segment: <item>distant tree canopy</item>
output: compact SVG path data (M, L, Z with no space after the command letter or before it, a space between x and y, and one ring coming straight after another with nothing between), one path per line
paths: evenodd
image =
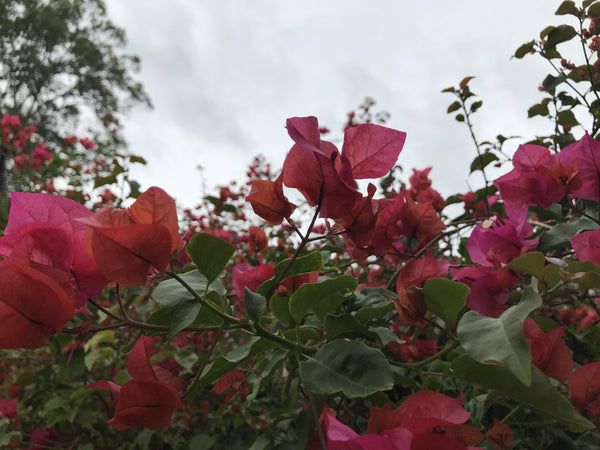
M122 52L126 42L124 30L117 27L107 18L106 6L102 0L0 0L0 113L19 115L22 124L35 124L46 143L60 145L60 138L84 127L92 130L96 138L107 142L119 142L119 134L111 132L118 113L127 111L134 104L144 104L151 108L151 102L141 83L132 76L139 71L139 57ZM3 175L6 170L7 150L3 149L0 167Z

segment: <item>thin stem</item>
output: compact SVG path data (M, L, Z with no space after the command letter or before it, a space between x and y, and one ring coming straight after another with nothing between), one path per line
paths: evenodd
M226 313L225 313L200 296L184 279L174 272L170 271L165 273L170 276L179 282L194 298L204 306L205 306L213 312L218 315L227 322L231 323L235 323L239 322L239 319Z
M124 304L120 293L120 287L118 283L116 286L116 295L121 312L123 316L127 321L131 321Z
M518 412L521 406L522 405L517 405L506 414L504 418L499 422L504 423L505 423L517 412Z
M197 370L193 378L190 383L186 388L180 395L181 398L185 398L190 393L193 388L197 383L202 373L206 367L209 361L219 339L225 327L225 322L219 327L219 328L208 350L205 358L200 365Z
M90 303L97 309L104 313L106 315L118 321L122 321L123 319L110 311L94 300L90 298L88 301Z
M285 277L287 273L294 263L298 257L300 253L304 248L309 241L309 236L313 228L320 211L321 207L322 193L322 188L321 193L318 204L309 226L306 233L302 239L299 245L294 254L285 267L282 271L273 282L272 286L266 294L265 298L269 299L273 294L281 282Z
M467 109L466 104L466 99L459 95L463 110L465 114L466 121L471 137L476 148L477 153L481 172L482 172L484 180L484 188L485 204L487 215L490 216L491 212L489 206L488 198L489 198L488 188L489 182L487 175L485 171L483 158L480 150L480 146L474 134L473 126L470 120L470 114Z

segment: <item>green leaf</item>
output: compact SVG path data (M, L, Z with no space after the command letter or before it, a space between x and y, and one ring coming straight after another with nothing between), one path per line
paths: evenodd
M553 95L555 94L555 90L558 85L562 83L566 80L566 75L562 72L557 76L549 75L543 80L542 85L545 91Z
M361 324L365 325L372 320L376 319L380 319L385 317L391 312L395 311L395 307L393 302L388 299L385 299L385 302L382 302L375 306L361 308L360 310L356 312L355 317Z
M281 297L275 294L271 297L270 302L270 308L275 316L284 327L289 327L293 325L292 319L290 315L289 308L289 297Z
M525 55L532 52L534 48L535 42L535 40L532 40L532 41L522 44L515 52L514 58L515 57L519 59L523 58Z
M201 323L207 323L220 324L222 319L200 303L180 282L175 279L170 279L162 282L156 287L152 293L152 299L162 306L169 319L169 331L171 335L175 335L188 326L195 322L203 310L202 314L207 320L201 321ZM216 281L212 283L207 288L207 278L197 270L194 270L180 275L180 278L196 292L199 296L203 297L205 292L209 289L218 291L222 294L225 294L225 289L220 282Z
M540 280L543 278L543 274L545 263L545 257L543 253L539 252L528 252L512 260L507 266L509 269L521 272L521 273L534 276Z
M579 123L574 114L572 110L565 110L560 112L559 111L557 118L559 124L562 125L569 125L574 126L579 125Z
M143 157L136 155L130 155L129 158L130 162L133 163L138 163L144 165L148 164L147 163L147 162Z
M235 250L234 246L228 242L213 235L208 233L198 233L191 238L186 248L186 251L200 272L205 275L210 283L218 277L225 267Z
M528 110L528 116L529 118L537 116L545 116L549 115L549 111L548 106L542 103L541 103L531 106Z
M332 394L340 392L349 398L365 397L380 391L388 390L393 387L393 373L385 357L381 351L369 347L361 342L338 339L328 343L323 347L309 360L300 363L300 376L305 386L312 392L316 394Z
M279 345L269 340L254 336L245 343L236 347L226 355L218 355L213 362L209 363L203 372L200 378L200 385L205 386L213 382L227 372L234 369L244 361L270 348L278 347Z
M383 346L387 346L390 342L394 342L400 344L406 342L399 338L397 334L392 331L389 327L369 327L368 330L373 333L377 335Z
M524 384L528 386L531 382L531 355L529 347L523 336L523 325L525 320L530 313L542 304L541 298L532 288L525 288L520 303L507 309L497 318L483 316L474 311L467 312L460 320L457 331L461 344L472 358L479 362L497 361L504 365Z
M476 383L499 392L510 397L538 413L546 419L557 420L563 423L573 432L581 432L594 428L593 424L579 414L566 397L556 390L546 376L535 366L531 366L531 382L528 387L523 384L505 367L494 364L482 364L475 361L467 355L462 355L454 361L448 372L452 375L470 382Z
M577 35L576 29L569 25L563 24L556 27L548 33L545 46L543 47L549 49L555 47L557 44L568 41Z
M456 322L458 314L465 305L468 294L469 295L470 289L467 285L443 278L433 278L426 281L425 285L422 291L425 298L425 302L427 306L427 310L438 316L448 324L451 325Z
M455 118L456 120L460 122L464 122L465 120L465 116L462 114L458 114Z
M296 258L293 264L287 272L285 278L306 273L323 270L324 268L322 260L322 256L319 251L316 251L304 256ZM277 264L274 269L274 277L271 279L266 281L260 285L256 292L261 295L266 296L268 292L272 289L274 282L289 264L290 259L287 259Z
M483 102L481 101L476 101L472 103L470 108L471 110L471 112L475 112L482 106Z
M567 14L573 15L577 17L579 16L579 11L575 4L575 2L570 0L567 0L562 2L558 9L556 10L555 15L569 15Z
M290 297L289 307L291 316L296 323L301 323L303 316L311 309L315 312L321 321L323 321L327 313L334 312L336 308L348 298L349 293L353 292L357 287L358 283L357 279L349 275L342 275L342 276L325 280L319 283L306 283L300 286Z
M595 19L599 17L600 17L600 3L596 3L592 5L591 5L588 10L588 15L591 17Z
M471 164L470 173L472 173L478 170L482 170L486 167L491 163L495 161L499 160L498 156L490 152L486 152L481 155L476 157Z
M274 349L265 351L265 357L260 359L255 365L256 370L250 372L247 378L249 385L252 386L251 392L246 399L251 402L255 399L261 388L265 382L269 382L272 374L275 369L280 366L285 359L289 356L289 350L283 349ZM258 370L259 375L255 374Z
M368 332L368 328L360 323L355 316L347 314L342 315L329 315L324 319L323 323L328 340L332 340L339 336L345 336L349 337L354 336L365 336L371 339L374 338L372 334Z
M583 216L582 216L569 223L561 223L555 226L551 229L541 234L538 246L542 252L547 252L557 248L569 245L569 239L579 233L589 230L594 230L598 228L598 224L594 221Z
M447 109L447 113L451 113L461 108L461 103L458 101L454 101Z
M246 286L244 294L244 305L246 312L251 319L256 321L262 313L266 308L266 299L262 295L254 293Z

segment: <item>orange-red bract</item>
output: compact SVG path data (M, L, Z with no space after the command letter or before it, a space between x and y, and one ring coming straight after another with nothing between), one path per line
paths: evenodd
M579 408L583 409L589 414L593 416L600 417L600 362L593 362L580 367L571 374L568 381L569 391L569 395L574 405Z
M161 225L136 224L131 226L113 228L93 227L90 238L90 247L95 260L105 276L109 279L125 286L139 286L145 283L150 267L156 268L159 272L163 272L166 268L169 260L171 245L170 235L167 229Z
M51 267L46 268L52 276L26 265L16 265L7 260L0 261L0 277L3 281L0 285L0 338L0 348L23 348L32 349L46 345L50 336L62 330L63 326L70 320L73 314L73 293L65 273Z
M270 224L275 225L281 224L284 218L289 218L297 206L292 203L283 195L282 176L279 176L275 181L265 180L256 180L252 182L250 194L245 198L251 205L255 213Z
M163 189L156 187L151 187L139 196L129 209L130 215L133 220L136 224L157 224L162 225L169 231L171 238L171 252L183 245L179 232L177 213L175 201Z
M81 222L89 227L88 246L95 261L104 275L111 280L125 286L139 286L145 283L149 270L153 267L162 273L167 267L171 253L183 244L178 229L175 201L160 188L152 187L139 197L131 207L129 211L110 207L101 208L94 216L80 219Z
M508 425L501 422L494 418L495 426L486 432L487 440L491 445L495 445L497 450L507 450L512 449L513 433L511 429Z
M154 339L143 335L136 343L129 354L127 362L127 369L132 379L122 386L106 380L100 381L86 386L86 388L104 389L111 392L115 406L115 416L107 422L116 430L124 430L132 426L141 426L156 430L162 429L169 425L174 408L184 409L184 405L180 397L181 381L167 370L149 363L149 355Z

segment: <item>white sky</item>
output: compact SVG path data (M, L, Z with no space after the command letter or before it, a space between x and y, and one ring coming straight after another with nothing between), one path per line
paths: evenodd
M137 108L125 119L125 134L132 152L144 156L150 163L132 173L143 186L159 185L188 207L200 200L202 183L198 165L203 166L209 194L214 186L227 184L232 179L242 180L252 157L261 152L278 169L291 145L284 126L287 117L314 115L338 137L347 112L357 107L367 95L377 100L377 108L391 113L390 126L407 132L407 141L399 159L407 180L412 168L432 167L433 187L447 195L481 187L480 174L467 175L475 150L466 127L445 113L453 97L439 92L470 74L477 77L469 84L485 103L474 119L478 140L493 139L497 134L520 135L528 139L547 132L550 125L543 119L527 120L527 109L543 97L536 89L551 68L537 56L510 60L518 46L535 38L546 25L559 23L566 18L553 16L561 1L541 0L432 0L425 2L401 0L315 0L289 1L173 0L168 2L148 0L107 0L109 18L126 30L129 40L128 51L142 57L141 78L156 107L151 112ZM517 141L506 150L516 150Z

